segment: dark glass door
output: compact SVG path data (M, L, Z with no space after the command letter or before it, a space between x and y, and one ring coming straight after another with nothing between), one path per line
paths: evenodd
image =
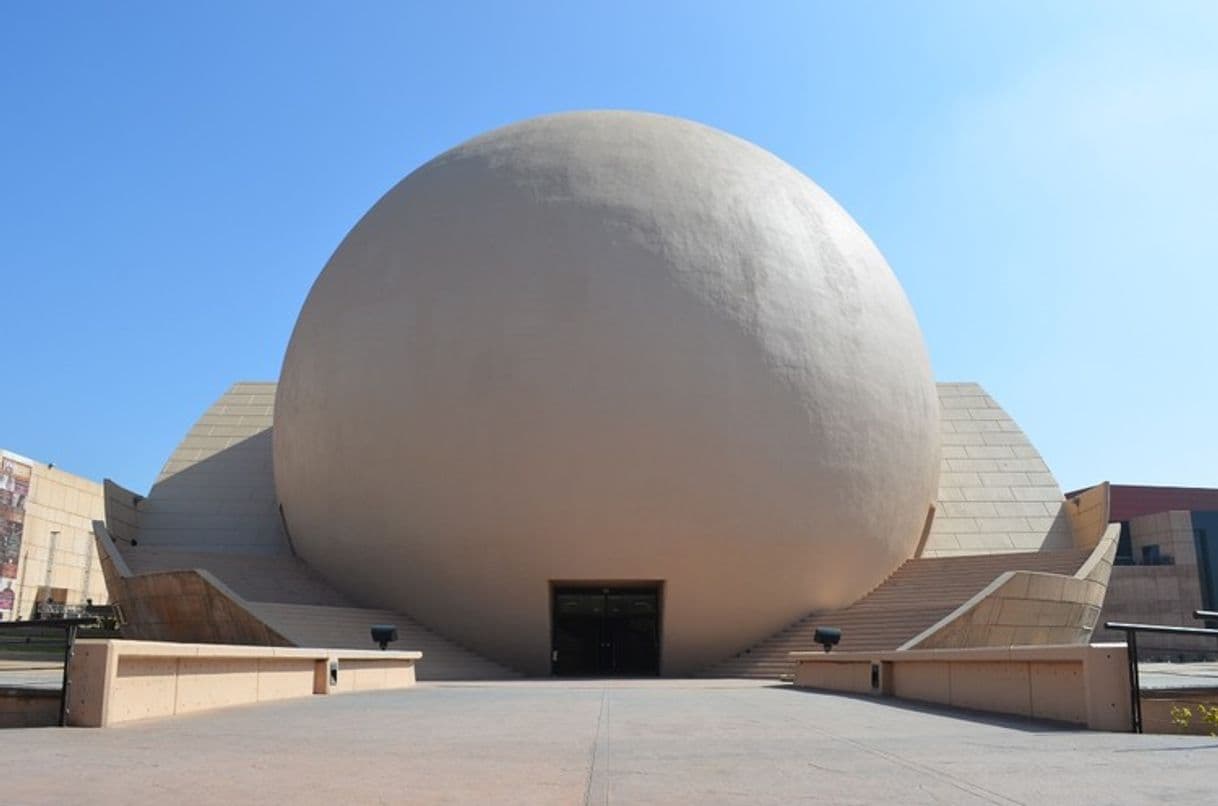
M654 676L659 674L659 594L657 588L555 587L553 594L552 673L557 676Z

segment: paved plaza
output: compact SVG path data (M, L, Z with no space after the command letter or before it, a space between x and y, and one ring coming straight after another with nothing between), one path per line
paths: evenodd
M22 773L6 779L6 800L22 803L195 803L200 802L568 804L713 803L1213 803L1218 796L1218 740L1200 737L1112 734L797 690L789 686L741 681L658 681L536 681L487 684L422 684L413 690L304 699L105 729L34 729L5 731L7 766Z
M1218 689L1218 661L1190 663L1139 663L1139 682L1142 690L1192 689Z

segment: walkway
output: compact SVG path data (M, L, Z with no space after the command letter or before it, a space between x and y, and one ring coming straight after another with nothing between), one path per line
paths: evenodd
M413 690L306 699L103 730L38 729L5 731L6 765L5 797L9 802L170 803L225 802L357 803L698 804L737 803L1213 803L1218 793L1218 739L1095 733L795 690L788 686L734 680L585 682L526 681L480 684L424 684Z

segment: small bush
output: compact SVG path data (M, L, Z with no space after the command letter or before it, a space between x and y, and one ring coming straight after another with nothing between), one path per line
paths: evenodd
M1197 710L1197 714L1202 724L1210 727L1209 736L1218 738L1218 705L1208 705L1199 703L1194 706ZM1170 714L1172 722L1182 730L1188 730L1193 723L1194 715L1192 707L1185 705L1172 706Z

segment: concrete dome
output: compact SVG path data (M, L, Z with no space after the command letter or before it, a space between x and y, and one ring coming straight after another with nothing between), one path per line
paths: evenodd
M580 112L533 119L480 136L424 164L385 195L346 237L314 285L293 332L278 388L274 432L275 483L295 548L310 564L361 604L395 608L493 658L535 675L549 672L551 585L556 582L661 582L663 674L683 674L732 654L810 610L848 605L914 552L938 484L938 401L918 324L897 280L865 233L822 189L781 160L748 142L690 121L630 112Z

